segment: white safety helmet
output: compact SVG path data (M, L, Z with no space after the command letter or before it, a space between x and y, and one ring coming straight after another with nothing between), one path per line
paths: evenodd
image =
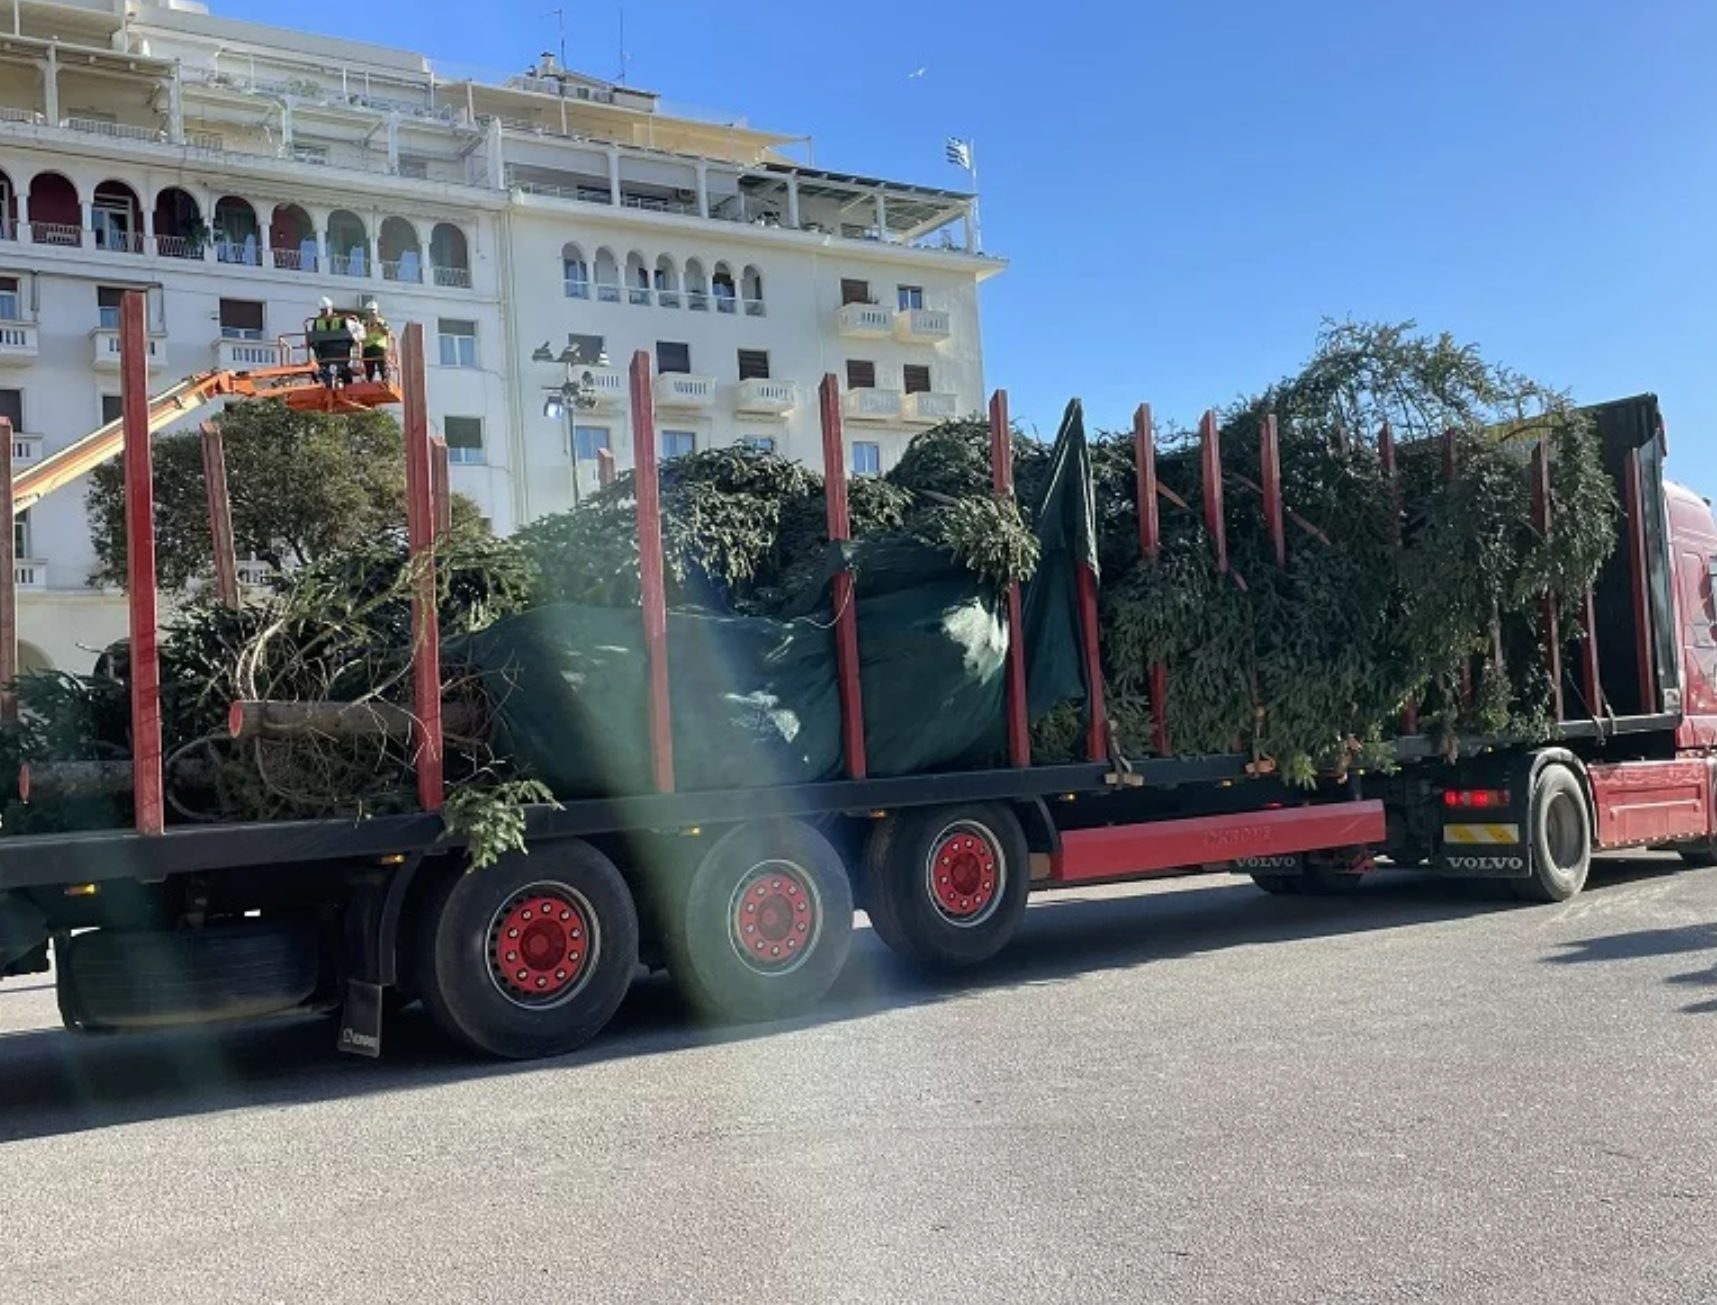
M323 311L328 312L333 311L334 307L333 300L329 297L324 296L320 301L320 306Z
M366 305L366 311L370 313L380 313L380 308L379 303L374 300L369 300Z

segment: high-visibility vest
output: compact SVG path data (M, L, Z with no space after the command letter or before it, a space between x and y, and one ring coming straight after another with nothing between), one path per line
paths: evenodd
M365 323L363 343L366 351L385 352L389 342L389 329L386 321L378 316Z
M350 342L350 333L345 319L337 314L318 315L313 321L311 327L312 342L336 342L341 341Z

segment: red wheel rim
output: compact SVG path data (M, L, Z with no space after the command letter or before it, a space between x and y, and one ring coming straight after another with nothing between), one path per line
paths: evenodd
M1008 867L992 834L980 824L960 823L945 830L934 841L926 866L926 883L933 904L947 921L966 928L986 921L998 906Z
M743 877L730 902L731 941L737 953L750 968L766 974L781 974L798 967L814 948L820 935L822 908L813 880L801 867L783 860L760 863Z
M494 915L489 931L488 958L491 977L502 994L518 1004L533 1006L551 1005L571 997L591 969L598 941L593 925L594 914L581 894L561 884L536 884L513 895Z

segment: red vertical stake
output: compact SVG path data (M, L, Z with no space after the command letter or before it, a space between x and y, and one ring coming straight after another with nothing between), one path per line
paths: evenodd
M423 328L415 322L406 328L402 356L408 544L412 568L413 679L417 782L420 805L427 811L440 811L444 801L441 678L435 546L436 531L431 443L429 432Z
M1135 469L1141 555L1147 563L1154 566L1160 558L1160 509L1155 459L1153 418L1149 404L1140 404L1134 414ZM1150 670L1149 693L1153 724L1153 746L1159 756L1169 756L1170 746L1167 724L1168 671L1165 664L1154 663Z
M1624 507L1626 515L1634 607L1640 710L1643 715L1657 711L1657 683L1653 662L1653 640L1652 617L1646 559L1646 544L1643 497L1638 449L1628 455L1624 465Z
M845 769L849 778L862 779L867 773L854 576L845 567L834 575L832 591L835 623L838 698L840 706ZM831 543L850 540L846 459L838 380L834 374L826 374L819 388L819 396L828 534Z
M18 676L18 637L16 595L15 520L12 471L13 433L9 418L0 417L0 485L0 724L17 720L17 701L10 688Z
M649 675L648 720L652 751L652 777L657 790L666 793L674 790L674 765L670 710L665 582L650 354L642 349L634 353L630 368L630 395L634 441L634 470L643 624Z
M132 754L136 829L147 836L164 831L163 749L160 701L152 451L148 417L146 303L143 292L131 291L123 294L120 317L121 384L125 440L124 453L130 650Z
M1100 650L1097 577L1094 568L1088 563L1080 562L1076 571L1078 604L1087 684L1089 688L1086 751L1088 761L1101 762L1108 758L1106 709Z
M1219 572L1227 574L1229 567L1226 539L1221 464L1220 435L1214 410L1206 410L1200 424L1201 460L1206 527L1212 536L1216 550Z
M450 460L448 446L444 438L437 437L431 440L431 457L433 502L437 536L442 537L450 532L452 525L452 505L450 483Z
M1275 414L1267 414L1262 420L1260 432L1260 471L1267 525L1270 531L1278 568L1285 568L1287 560L1284 511L1280 463L1278 422Z
M1030 738L1022 605L1020 585L1016 582L1009 585L1005 597L1009 636L1006 676L1006 705L1010 764L1018 768L1030 765ZM1015 495L1012 445L1007 391L999 388L992 396L989 408L992 490L999 499L1013 499Z
M1583 678L1587 708L1594 720L1601 719L1604 714L1604 707L1600 673L1599 647L1596 626L1595 601L1593 589L1588 586L1583 597L1583 620L1585 637L1582 646L1582 660Z
M1442 439L1442 450L1443 472L1445 482L1452 483L1458 478L1459 470L1457 433L1454 428L1445 429ZM1474 688L1471 657L1463 659L1461 669L1461 685L1460 690L1463 709L1470 709L1474 699Z
M1548 592L1541 598L1541 611L1544 628L1544 643L1551 684L1551 707L1557 722L1564 718L1562 680L1561 645L1556 594ZM1534 528L1547 538L1552 527L1552 506L1547 446L1541 438L1533 449L1530 466Z
M205 421L200 428L205 484L210 523L214 573L217 597L223 606L236 611L241 604L223 438L217 424Z

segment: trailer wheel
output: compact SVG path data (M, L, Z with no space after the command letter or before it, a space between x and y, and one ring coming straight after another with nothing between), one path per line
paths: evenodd
M976 965L994 956L1012 939L1024 916L1029 888L1030 849L1020 821L1009 808L994 803L905 810L880 821L867 842L864 861L864 904L876 933L893 951L927 968L948 969Z
M1584 790L1572 771L1560 764L1548 764L1539 772L1533 786L1527 822L1533 874L1528 879L1511 881L1521 899L1547 903L1567 900L1582 890L1589 872L1592 849L1590 813Z
M693 1005L706 1016L743 1022L781 1018L809 1008L829 990L844 965L850 946L854 908L850 880L838 853L821 832L798 820L771 820L740 825L722 836L697 863L666 938L670 973Z
M421 915L417 940L417 988L434 1019L453 1039L486 1054L514 1060L556 1055L574 1050L596 1035L618 1009L634 976L638 953L638 921L632 897L613 862L585 842L572 841L543 847L529 856L514 852L488 868L449 876L434 892Z

